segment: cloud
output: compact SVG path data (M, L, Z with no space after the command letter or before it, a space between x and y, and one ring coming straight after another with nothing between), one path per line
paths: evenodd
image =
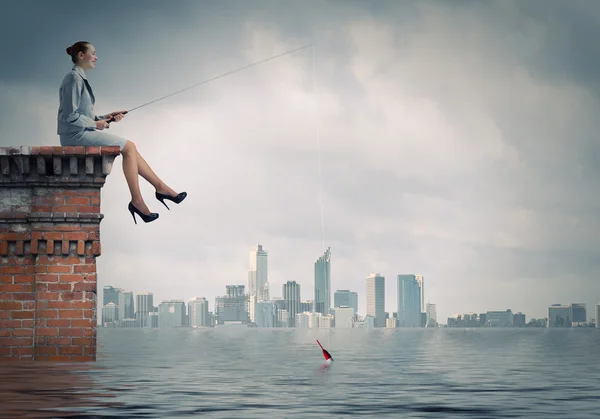
M191 85L311 42L316 46L231 75L135 111L110 130L133 141L158 174L174 189L189 191L188 200L167 210L153 198L153 189L142 181L143 193L151 209L161 211L158 222L134 226L126 207L130 197L118 159L103 191L102 256L98 259L99 283L155 292L155 300L206 296L213 303L226 284L247 284L248 253L257 241L268 249L271 295L281 296L281 284L291 279L301 283L303 299L312 299L313 264L326 246L332 246L332 287L358 291L360 310L365 311L366 277L373 271L386 276L386 311L396 312L396 274L415 272L425 274L427 300L437 304L440 320L456 312L514 309L535 317L545 316L550 303L587 301L589 312L600 297L595 281L598 240L597 156L598 104L594 35L600 14L597 6L510 1L494 3L467 2L429 2L407 5L396 2L321 2L285 7L261 5L232 8L184 3L160 15L158 3L138 16L126 5L111 27L89 32L102 58L91 78L100 112L133 107ZM59 52L48 57L53 78L37 78L28 70L33 58L26 54L18 66L22 71L1 72L0 134L14 145L55 140L55 111L60 79L70 66L62 51L63 39L39 40ZM62 34L60 39L74 38L76 32Z

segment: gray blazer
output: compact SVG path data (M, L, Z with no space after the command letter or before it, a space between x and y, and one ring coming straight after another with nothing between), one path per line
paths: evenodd
M64 78L59 90L59 106L57 120L58 124L57 131L58 135L63 134L96 129L95 121L102 119L107 119L107 115L96 116L94 110L95 98L91 87L82 68L76 65L72 69Z

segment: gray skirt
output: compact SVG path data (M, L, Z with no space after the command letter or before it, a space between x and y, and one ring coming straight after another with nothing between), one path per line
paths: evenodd
M96 130L83 130L71 133L60 134L60 144L63 146L119 146L122 151L128 140L119 136Z

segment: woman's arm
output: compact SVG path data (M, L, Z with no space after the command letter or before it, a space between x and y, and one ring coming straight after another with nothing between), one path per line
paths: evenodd
M66 122L75 126L83 128L96 128L96 122L91 118L82 114L77 111L81 100L81 92L84 87L83 82L80 78L72 76L70 82L64 86L63 101L62 105L66 118Z

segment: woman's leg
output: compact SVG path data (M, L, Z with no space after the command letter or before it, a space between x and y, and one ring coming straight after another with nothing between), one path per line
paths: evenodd
M151 184L155 189L158 193L169 195L173 197L177 195L177 193L169 187L158 177L138 151L137 154L137 163L139 174Z
M137 156L138 154L135 144L128 140L126 144L121 151L123 158L123 171L130 191L132 204L144 214L150 214L150 211L144 201L139 188L139 183L138 179L139 169Z

